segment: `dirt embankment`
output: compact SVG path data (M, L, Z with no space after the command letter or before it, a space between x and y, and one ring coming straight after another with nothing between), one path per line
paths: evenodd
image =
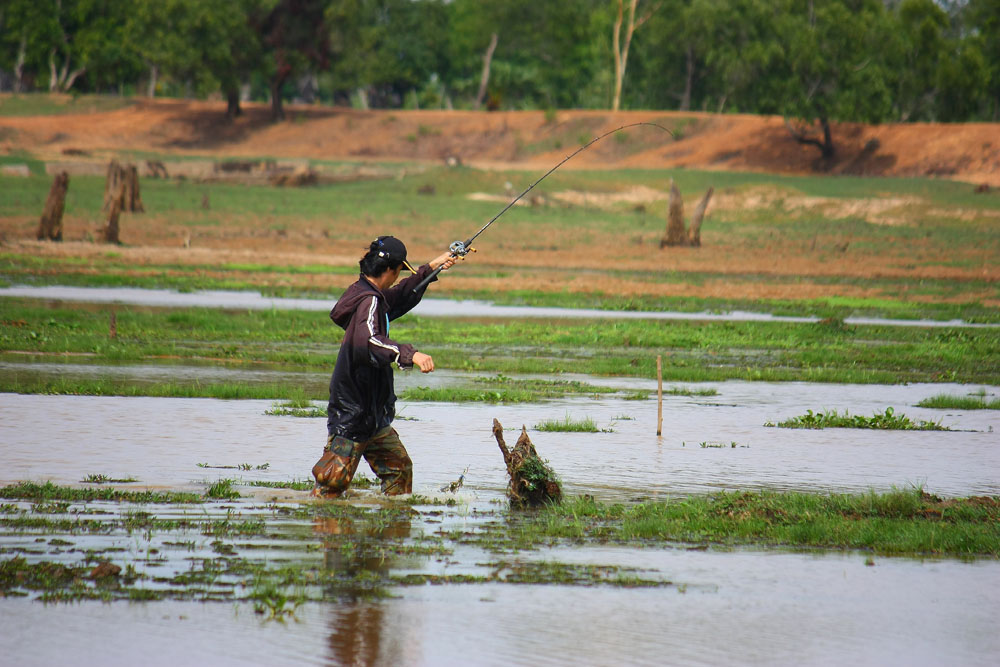
M0 118L0 152L26 150L46 159L64 159L67 155L100 158L119 150L150 151L159 153L323 159L424 160L457 160L471 165L543 167L551 165L594 136L634 122L656 123L670 130L672 134L648 126L631 128L625 135L601 142L579 155L568 167L688 168L761 171L780 173L825 173L879 176L937 176L1000 187L1000 125L983 123L955 124L890 124L875 126L847 123L834 125L837 154L833 160L821 161L817 149L794 142L780 117L644 111L611 113L606 111L510 112L418 111L365 111L311 106L290 108L287 122L271 123L267 107L247 104L243 117L228 122L221 103L161 100L142 100L116 111L45 116Z

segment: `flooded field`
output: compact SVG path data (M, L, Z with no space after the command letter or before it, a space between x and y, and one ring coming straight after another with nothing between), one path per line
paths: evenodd
M90 303L113 303L158 307L194 307L254 310L267 309L317 311L329 311L337 299L318 299L271 297L252 291L207 290L194 292L181 292L163 289L50 286L14 286L0 288L0 297L16 297L60 301L80 301ZM484 301L426 298L412 312L417 315L433 317L576 318L719 321L749 321L799 323L818 322L818 317L781 316L764 313L737 311L723 313L695 312L606 310L499 305ZM972 323L954 319L945 321L924 319L908 320L856 317L848 317L843 320L847 325L996 328L1000 325L991 323Z
M501 498L506 482L504 467L490 430L494 417L511 430L556 418L591 419L604 433L537 433L532 439L562 478L569 493L590 493L603 500L616 501L726 489L759 489L853 492L917 484L941 496L1000 495L1000 413L994 410L945 411L913 407L920 400L939 393L963 395L974 389L964 385L844 385L734 382L704 384L718 392L715 396L664 396L663 437L656 437L656 399L571 398L521 405L470 403L400 402L398 428L415 463L415 492L427 493L457 478L468 467L464 487L485 500ZM260 479L283 480L305 477L325 441L325 420L264 415L273 401L7 395L0 397L0 441L5 442L5 464L0 471L0 482L49 479L59 484L77 483L83 474L133 475L145 483L172 487L204 482L204 471L195 464L270 464ZM889 407L916 420L939 421L954 431L888 431L845 429L782 429L763 426L813 410L837 410L870 416ZM411 386L461 384L473 376L456 372L431 375L397 373L399 391ZM654 381L586 378L589 383L655 391ZM52 372L114 372L114 368L54 364ZM166 367L161 372L190 378L203 371L197 367ZM241 378L261 371L213 369L212 376ZM304 373L296 380L323 385L328 377L319 373ZM0 372L10 372L17 364L7 363Z
M252 486L306 479L325 439L325 419L266 416L273 402L0 394L0 440L3 444L2 484L49 481L78 488L87 475L137 479L118 488L190 490L200 493L220 479L231 479L241 497L191 505L139 505L98 501L57 503L3 502L0 554L27 562L130 563L134 590L107 593L114 601L41 602L30 597L0 599L0 652L15 664L51 664L83 651L107 664L176 664L193 656L213 664L664 664L995 664L1000 648L993 626L1000 609L1000 564L993 560L889 558L863 553L672 544L653 546L562 542L514 550L496 544L489 531L509 521L503 498L507 476L489 426L495 416L511 430L526 424L540 453L561 476L568 495L590 494L603 501L628 501L731 489L773 489L850 492L918 485L939 496L1000 495L1000 412L913 408L919 400L940 393L963 395L977 388L964 385L879 386L726 382L696 385L716 396L664 396L664 435L656 437L655 382L586 377L588 383L654 391L652 399L571 398L521 405L402 402L397 427L413 458L417 499L409 509L384 510L374 490L358 489L349 503L307 503L307 491ZM915 419L938 420L955 431L790 430L763 426L813 409L872 414L888 407ZM81 373L276 381L269 371L173 366L144 368L8 362L0 372ZM283 603L262 582L260 571L296 571L299 601ZM553 433L531 430L539 421L567 418L592 418L604 433ZM326 374L285 372L279 381L325 384ZM451 371L431 377L441 386L467 384L473 376ZM430 376L397 374L400 389L429 384ZM38 642L36 627L60 627L60 642ZM465 472L464 484L454 496L440 490Z

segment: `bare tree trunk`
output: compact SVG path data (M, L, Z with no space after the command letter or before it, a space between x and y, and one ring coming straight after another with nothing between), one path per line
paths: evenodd
M118 244L120 243L119 232L119 219L121 211L121 201L117 199L113 201L108 217L107 225L104 230L105 242Z
M276 74L271 83L271 118L273 122L285 121L285 116L281 92L284 84L291 73L291 68L287 65L280 65Z
M685 243L687 237L683 217L683 201L679 190L672 178L671 181L668 204L668 222L665 234L660 243L660 247L669 246L681 245Z
M515 445L512 449L506 445L503 435L503 426L494 417L492 430L502 454L510 479L507 491L511 504L517 507L533 507L549 503L558 503L561 499L561 486L555 474L538 455L524 427Z
M23 79L23 71L26 55L26 51L27 37L23 35L20 43L16 62L14 68L15 81L14 86L14 92L17 93L23 92L24 88Z
M147 88L147 97L151 98L155 97L155 93L158 80L158 66L154 64L150 65L149 80Z
M686 53L686 70L685 89L680 104L680 111L689 111L693 85L693 81L695 69L695 64L693 47L688 46Z
M614 66L614 88L612 104L612 110L615 111L619 110L624 66L620 44L621 29L623 21L624 9L623 0L618 0L618 9L613 26L613 44Z
M701 245L700 240L700 228L710 200L714 192L714 188L710 186L693 213L688 234L688 244L697 247Z
M240 105L240 96L238 86L225 91L227 102L227 118L233 119L241 115L242 111Z
M50 49L49 59L50 75L49 88L50 92L66 92L71 88L76 79L86 71L86 67L79 68L71 72L69 71L70 61L70 55L66 54L61 71L57 69L55 58L56 49Z
M807 130L796 128L786 119L785 123L786 127L792 136L798 143L818 147L823 158L829 160L835 156L836 152L834 144L832 140L832 131L828 118L821 116L818 120L821 127L823 138L819 139L807 133Z
M700 235L700 229L710 200L715 188L710 187L698 204L691 219L689 231L685 229L682 198L679 190L673 180L671 180L668 204L668 216L667 227L660 243L661 249L667 246L690 246L697 247L701 246Z
M56 174L49 192L40 221L37 237L40 240L62 241L62 221L65 205L65 198L67 193L69 180L67 172L63 171Z
M112 160L108 166L106 174L106 185L104 194L103 211L110 211L117 202L118 212L144 212L144 207L141 200L138 170L134 164L121 165L117 160Z
M480 84L475 103L475 109L480 109L487 93L492 58L498 43L498 35L495 31L491 36L490 42L484 55L483 60L483 66Z
M624 6L625 0L617 0L618 8L613 27L613 46L615 71L612 110L617 112L620 107L621 95L631 40L635 30L643 24L656 10L659 5L655 5L636 21L636 11L640 0L628 0L629 4L628 21L625 25L625 35L623 41L621 34L623 24L625 20L624 13Z

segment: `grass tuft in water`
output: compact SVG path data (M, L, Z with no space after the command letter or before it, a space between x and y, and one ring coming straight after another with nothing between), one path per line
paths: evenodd
M133 483L139 481L138 479L133 477L121 478L115 478L102 474L89 474L80 482L83 483L99 484L118 483Z
M293 400L275 404L264 413L265 415L276 416L289 416L307 418L323 418L327 417L326 409L314 406L310 400Z
M226 478L223 478L210 485L205 494L206 498L231 500L241 498L240 492L233 488L234 480Z
M573 432L596 433L600 431L593 419L588 417L580 420L574 420L567 414L563 420L549 420L538 423L533 427L537 430L545 432Z
M884 413L875 413L871 418L859 415L850 415L846 410L842 415L836 411L814 413L811 409L805 414L777 423L767 422L764 426L787 428L821 429L826 428L846 428L892 430L913 430L946 431L952 430L938 422L924 421L914 422L904 415L896 415L892 407L887 407Z
M1000 397L987 400L985 390L979 393L966 396L957 396L941 394L924 399L917 403L917 407L940 409L975 410L983 409L1000 410Z

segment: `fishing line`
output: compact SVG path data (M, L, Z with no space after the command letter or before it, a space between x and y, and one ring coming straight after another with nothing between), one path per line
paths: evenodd
M497 220L542 181L574 157L588 148L595 143L613 134L631 127L644 126L654 127L664 131L676 139L676 134L671 130L659 124L648 122L637 122L624 125L600 135L592 139L564 158L512 200L498 213L466 241L456 240L449 247L452 256L463 257L474 251L471 247L472 242ZM414 292L420 291L444 269L438 267L414 288Z

